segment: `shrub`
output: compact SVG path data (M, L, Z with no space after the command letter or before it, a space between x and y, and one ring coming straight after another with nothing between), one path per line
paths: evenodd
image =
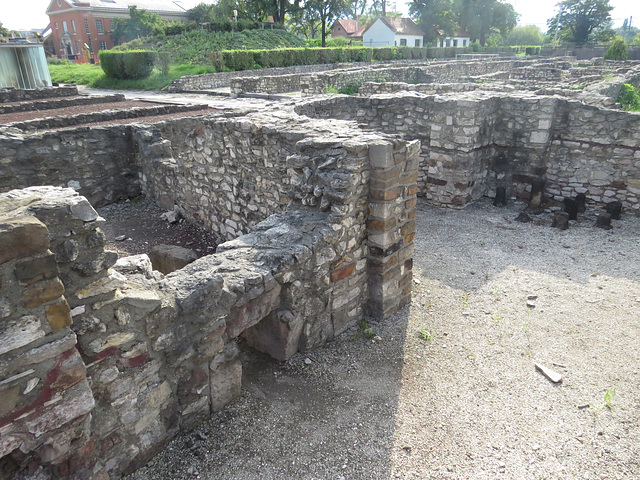
M541 51L541 47L539 46L529 46L525 47L525 55L528 56L539 55Z
M626 45L624 39L619 37L613 43L605 54L603 59L610 60L627 60L628 56Z
M222 52L224 62L224 66L229 69L234 71L241 70L248 70L254 68L254 58L253 51L247 50L230 50Z
M343 94L350 95L354 95L359 92L360 86L361 88L361 83L357 82L355 82L347 85L343 87L338 90L338 93Z
M624 110L633 111L640 111L640 96L634 86L630 84L624 84L621 89L620 93L616 100L621 106Z
M120 79L140 79L147 78L152 72L155 61L156 52L141 50L137 51L100 51L99 55L101 67L108 77Z

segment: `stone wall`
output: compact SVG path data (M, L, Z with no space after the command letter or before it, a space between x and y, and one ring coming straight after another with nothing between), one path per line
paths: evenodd
M17 102L0 105L0 114L5 114L19 112L30 111L34 109L43 110L58 108L62 108L81 105L87 105L103 103L119 102L125 100L124 94L111 94L113 95L90 96L72 97L74 98L62 97L50 99L37 100L35 103L32 101Z
M144 117L163 115L174 113L194 111L202 110L208 108L206 105L190 104L163 104L150 102L148 106L140 107L119 108L117 103L114 104L114 108L110 110L59 117L47 117L36 119L9 123L8 126L22 130L45 130L70 127L80 124L106 122L123 119L140 119L141 122Z
M87 479L116 478L144 463L180 431L191 428L240 394L241 370L235 339L242 335L248 343L280 360L321 344L360 322L365 313L377 317L391 314L410 301L419 142L408 142L357 131L351 123L335 124L331 131L285 115L272 118L234 118L180 119L150 127L135 127L136 157L145 172L160 161L172 164L164 173L170 177L172 192L158 175L143 175L142 182L149 195L176 205L187 216L210 218L218 214L218 202L202 203L208 192L197 193L206 175L222 175L220 182L237 178L254 183L256 197L287 187L287 200L278 205L279 212L254 225L242 224L252 231L220 245L216 254L204 257L167 276L152 271L146 255L116 260L116 254L105 250L99 218L89 203L70 188L38 187L0 194L0 279L2 283L0 335L0 468L10 474L22 472ZM271 164L256 168L257 154L245 156L262 142ZM199 147L219 134L223 136L209 154ZM257 181L269 168L269 184Z
M300 91L300 80L303 74L288 74L290 75L267 76L245 77L233 78L230 82L230 90L232 96L239 96L246 92L259 93L269 93L273 94Z
M13 189L41 185L71 186L77 190L93 204L98 206L139 194L138 169L134 162L134 153L130 126L114 125L115 126L81 127L61 132L52 132L29 134L10 128L0 128L0 193Z
M316 65L305 65L286 67L277 67L273 68L228 72L222 72L181 77L163 89L169 92L184 92L229 87L233 79L256 77L306 74L334 69L339 66L336 64L318 64Z
M483 195L493 196L496 186L505 186L512 196L527 198L533 179L546 179L547 194L557 200L580 193L586 193L588 199L597 204L604 204L615 199L621 201L626 209L640 213L638 182L640 178L640 155L638 118L640 114L599 108L558 98L523 94L499 94L478 91L451 96L430 96L412 92L366 98L339 96L298 105L297 113L315 117L357 120L363 129L401 134L404 138L419 139L422 145L419 185L419 193L434 203L453 206L462 206Z
M49 87L34 89L26 89L4 88L0 89L0 103L33 100L53 98L72 96L78 95L77 85L63 85L56 87Z

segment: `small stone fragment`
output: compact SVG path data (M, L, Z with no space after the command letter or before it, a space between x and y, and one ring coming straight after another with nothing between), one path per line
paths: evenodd
M115 241L116 241L120 242L126 240L127 236L125 235L120 235L115 237Z
M157 245L150 252L149 257L153 266L153 269L159 271L164 274L168 274L172 272L180 269L197 259L197 255L193 250L178 246L172 245Z
M494 199L493 205L497 207L502 206L506 206L507 204L507 200L506 189L504 186L500 186L496 188L496 195Z
M559 212L554 215L552 222L552 227L557 228L561 230L565 230L568 229L569 225L568 220L569 222L569 217L567 213L563 212Z
M307 357L307 358L304 359L304 363L307 365L311 365L313 363L311 359Z
M596 222L596 227L608 230L612 229L611 221L612 217L611 214L607 213L602 213L597 217Z
M622 210L622 205L620 201L615 201L607 203L606 207L606 211L611 217L611 219L619 220L621 216Z
M523 223L527 223L532 221L531 217L525 212L521 212L515 219L515 221L521 222Z
M538 363L535 363L535 368L551 381L555 383L561 383L562 381L562 376L556 372Z

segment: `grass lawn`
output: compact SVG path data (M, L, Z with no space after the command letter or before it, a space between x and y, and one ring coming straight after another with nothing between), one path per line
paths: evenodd
M215 68L211 66L195 65L179 65L171 66L168 74L164 75L159 70L155 69L149 78L137 80L120 80L106 77L103 71L99 65L69 63L67 64L50 64L49 69L53 83L65 83L80 84L97 88L132 90L158 90L169 84L175 79L185 75L194 75L215 72Z

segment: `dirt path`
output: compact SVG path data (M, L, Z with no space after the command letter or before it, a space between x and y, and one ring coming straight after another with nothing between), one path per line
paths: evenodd
M468 479L640 479L640 228L640 218L624 217L610 232L594 228L591 216L562 232L545 225L546 216L536 220L541 225L514 223L518 208L497 209L484 202L459 212L431 207L419 202L412 305L383 323L370 325L380 339L367 338L357 328L332 343L282 364L246 350L243 396L196 431L174 441L167 450L130 478L139 479ZM535 360L563 375L563 383L555 385L534 369ZM605 405L608 390L611 409Z

